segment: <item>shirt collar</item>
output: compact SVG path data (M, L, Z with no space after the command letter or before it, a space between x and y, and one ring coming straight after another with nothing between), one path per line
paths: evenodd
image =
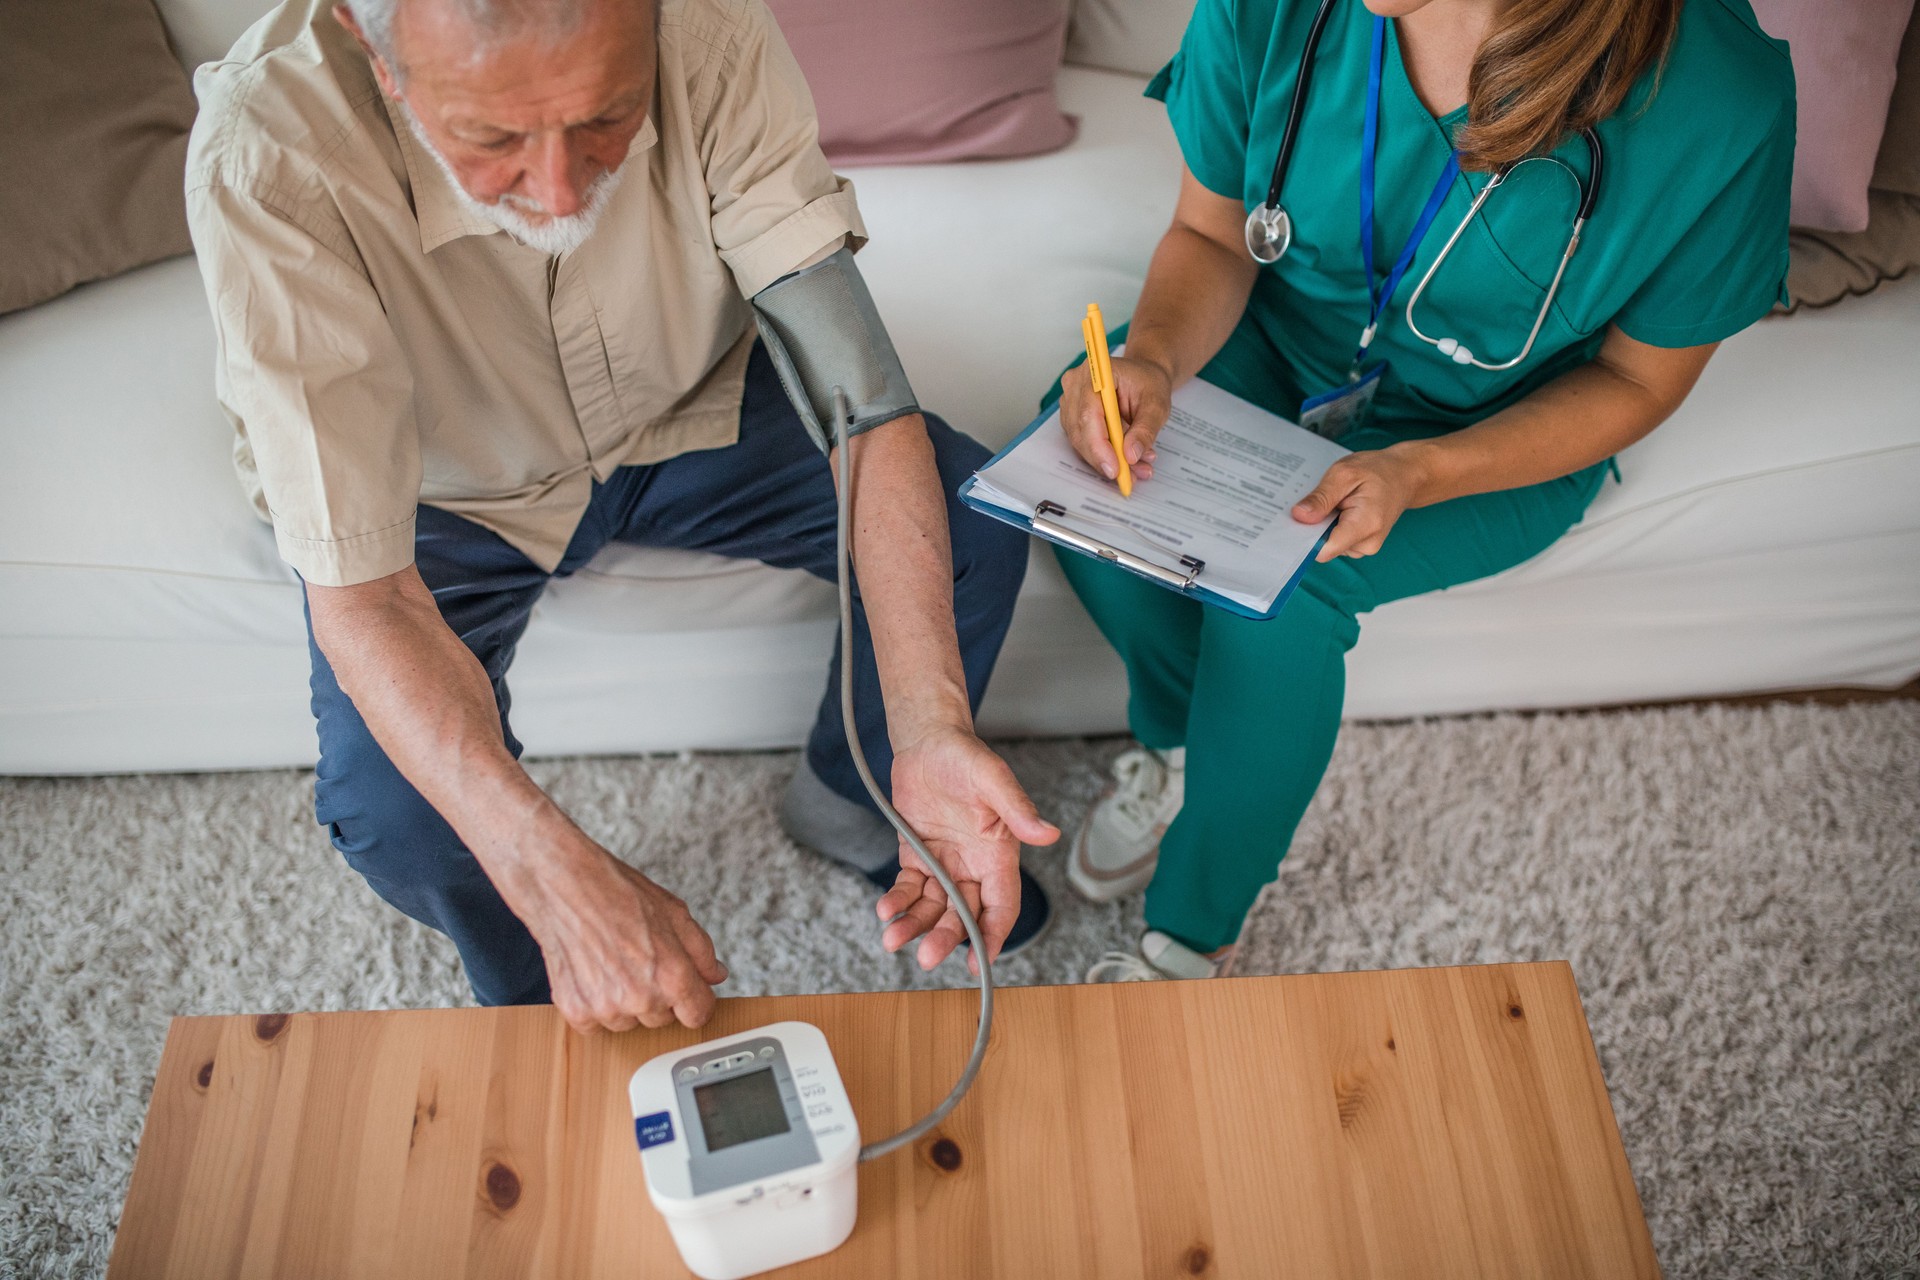
M452 240L466 236L502 233L495 224L470 212L463 204L451 178L415 132L401 106L382 91L381 96L395 132L412 193L422 252L429 253ZM651 110L628 150L627 163L656 144L659 137Z

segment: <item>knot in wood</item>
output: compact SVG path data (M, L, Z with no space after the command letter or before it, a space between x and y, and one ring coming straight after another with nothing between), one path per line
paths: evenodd
M257 1039L264 1043L270 1043L284 1032L290 1017L285 1013L262 1014L256 1018L254 1030Z
M1210 1266L1211 1258L1210 1252L1204 1244L1196 1244L1189 1249L1182 1260L1186 1273L1197 1276L1204 1274Z
M943 1172L952 1173L957 1171L963 1163L963 1155L959 1146L950 1137L940 1136L930 1145L928 1155L933 1164Z
M210 1087L214 1069L214 1062L210 1059L201 1066L195 1076L195 1081L198 1088L204 1091Z
M1361 1074L1344 1074L1336 1081L1335 1100L1338 1119L1342 1129L1353 1128L1367 1104L1368 1082Z
M497 1209L504 1212L513 1208L517 1203L522 1193L522 1183L516 1172L506 1165L496 1162L487 1167L484 1177L484 1183L488 1200Z
M1522 1006L1516 1002L1508 1006L1507 1013L1510 1018L1516 1020L1520 1020L1524 1017Z

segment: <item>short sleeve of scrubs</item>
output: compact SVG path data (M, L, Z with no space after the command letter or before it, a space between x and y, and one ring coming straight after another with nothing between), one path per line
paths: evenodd
M1782 296L1788 261L1787 229L1795 134L1794 101L1790 96L1781 99L1781 113L1761 135L1758 145L1613 320L1627 335L1652 346L1675 348L1719 342L1766 315Z
M1147 96L1163 101L1187 166L1197 180L1213 192L1236 200L1241 199L1249 136L1249 113L1235 30L1236 17L1234 0L1199 0L1176 57L1158 73L1146 90Z

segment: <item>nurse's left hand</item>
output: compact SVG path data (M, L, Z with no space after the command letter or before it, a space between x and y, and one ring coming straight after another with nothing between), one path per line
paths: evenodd
M892 772L894 804L955 882L977 919L990 957L996 957L1018 915L1020 892L1019 859L1021 843L1046 846L1058 839L1060 829L1043 820L1006 763L970 731L954 725L931 732L896 753ZM917 958L923 969L934 969L966 939L965 930L938 883L903 840L900 851L901 869L895 885L877 904L877 914L885 926L881 942L890 953L921 937ZM977 959L969 956L969 968L977 972Z
M1291 509L1292 518L1302 523L1316 523L1332 515L1338 518L1316 559L1323 563L1340 556L1364 557L1378 552L1396 521L1416 500L1426 481L1426 472L1413 451L1390 445L1386 450L1354 452L1331 465L1315 489Z

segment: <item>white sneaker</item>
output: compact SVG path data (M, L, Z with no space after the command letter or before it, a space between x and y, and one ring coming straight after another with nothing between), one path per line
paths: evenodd
M1195 951L1160 931L1148 930L1142 937L1137 951L1110 951L1086 971L1085 981L1089 983L1108 981L1143 981L1167 979L1199 979L1228 975L1236 948L1226 948L1215 958Z
M1160 751L1140 747L1123 753L1113 764L1114 786L1093 804L1075 836L1068 861L1068 878L1073 888L1087 900L1101 904L1143 889L1153 876L1162 837L1183 804L1185 748Z

